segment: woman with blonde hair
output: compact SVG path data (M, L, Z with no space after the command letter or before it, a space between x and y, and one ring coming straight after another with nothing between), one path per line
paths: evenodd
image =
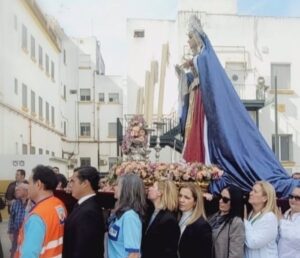
M278 254L276 240L278 233L278 209L276 203L276 194L273 186L269 183L265 181L259 181L255 183L249 196L249 202L253 208L248 217L245 212L245 217L244 221L245 227L245 258L277 258Z
M179 194L179 209L181 212L181 217L179 223L181 234L179 242L178 251L180 258L212 258L212 231L210 226L206 220L202 193L200 188L196 184L192 183L186 183L180 187Z
M148 199L154 204L154 210L150 218L146 224L145 232L142 241L142 258L177 258L177 247L180 234L180 230L177 221L176 213L178 206L178 193L176 185L172 181L166 180L157 181L148 189Z

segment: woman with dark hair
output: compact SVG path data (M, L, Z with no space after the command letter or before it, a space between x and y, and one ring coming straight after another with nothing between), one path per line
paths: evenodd
M243 220L242 221L243 215L244 205L243 196L243 192L235 186L230 186L223 189L220 196L219 205L219 211L212 216L209 220L209 222L212 228L213 236L213 258L240 258L244 256L244 250L245 232Z
M148 189L148 199L153 203L154 209L148 222L146 225L146 229L142 241L142 258L177 258L177 247L180 235L180 230L178 224L176 213L178 206L178 193L176 185L171 180L160 180L162 181L157 181Z
M108 258L136 258L140 257L140 251L142 235L142 219L145 214L146 201L145 196L145 190L143 182L140 177L134 174L126 174L126 175L119 177L117 186L115 188L115 197L117 200L115 209L112 215L109 219L108 238Z
M179 223L181 234L178 249L178 253L180 258L211 258L212 240L212 231L210 226L206 220L202 193L200 187L193 183L186 183L180 187L179 192L179 209L181 212L181 217Z

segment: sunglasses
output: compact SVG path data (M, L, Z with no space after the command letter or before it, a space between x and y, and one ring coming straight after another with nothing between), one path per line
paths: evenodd
M295 199L296 201L300 201L300 196L292 195L293 194L289 195L289 199Z
M220 201L221 199L223 203L227 204L231 199L227 197L220 195L219 198Z

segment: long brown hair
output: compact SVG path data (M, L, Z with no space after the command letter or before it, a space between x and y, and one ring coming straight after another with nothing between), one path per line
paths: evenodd
M202 191L199 186L194 183L189 183L186 183L180 186L179 191L184 188L184 189L188 189L191 191L195 204L192 214L188 223L188 224L192 224L194 222L202 216L205 220L206 218L206 213L205 213L203 197Z

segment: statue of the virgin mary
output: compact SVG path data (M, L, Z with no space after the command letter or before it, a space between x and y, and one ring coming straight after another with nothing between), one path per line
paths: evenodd
M245 191L250 191L255 182L261 180L269 181L275 188L278 196L288 196L295 186L300 186L300 181L292 179L286 172L261 134L245 108L217 57L207 36L203 30L200 21L196 16L191 16L188 28L189 44L193 54L192 58L176 68L179 79L179 88L181 104L181 126L184 137L184 145L183 156L186 161L196 161L208 164L217 164L225 172L219 181L214 181L211 186L211 192L218 192L227 185L232 184L239 186Z

